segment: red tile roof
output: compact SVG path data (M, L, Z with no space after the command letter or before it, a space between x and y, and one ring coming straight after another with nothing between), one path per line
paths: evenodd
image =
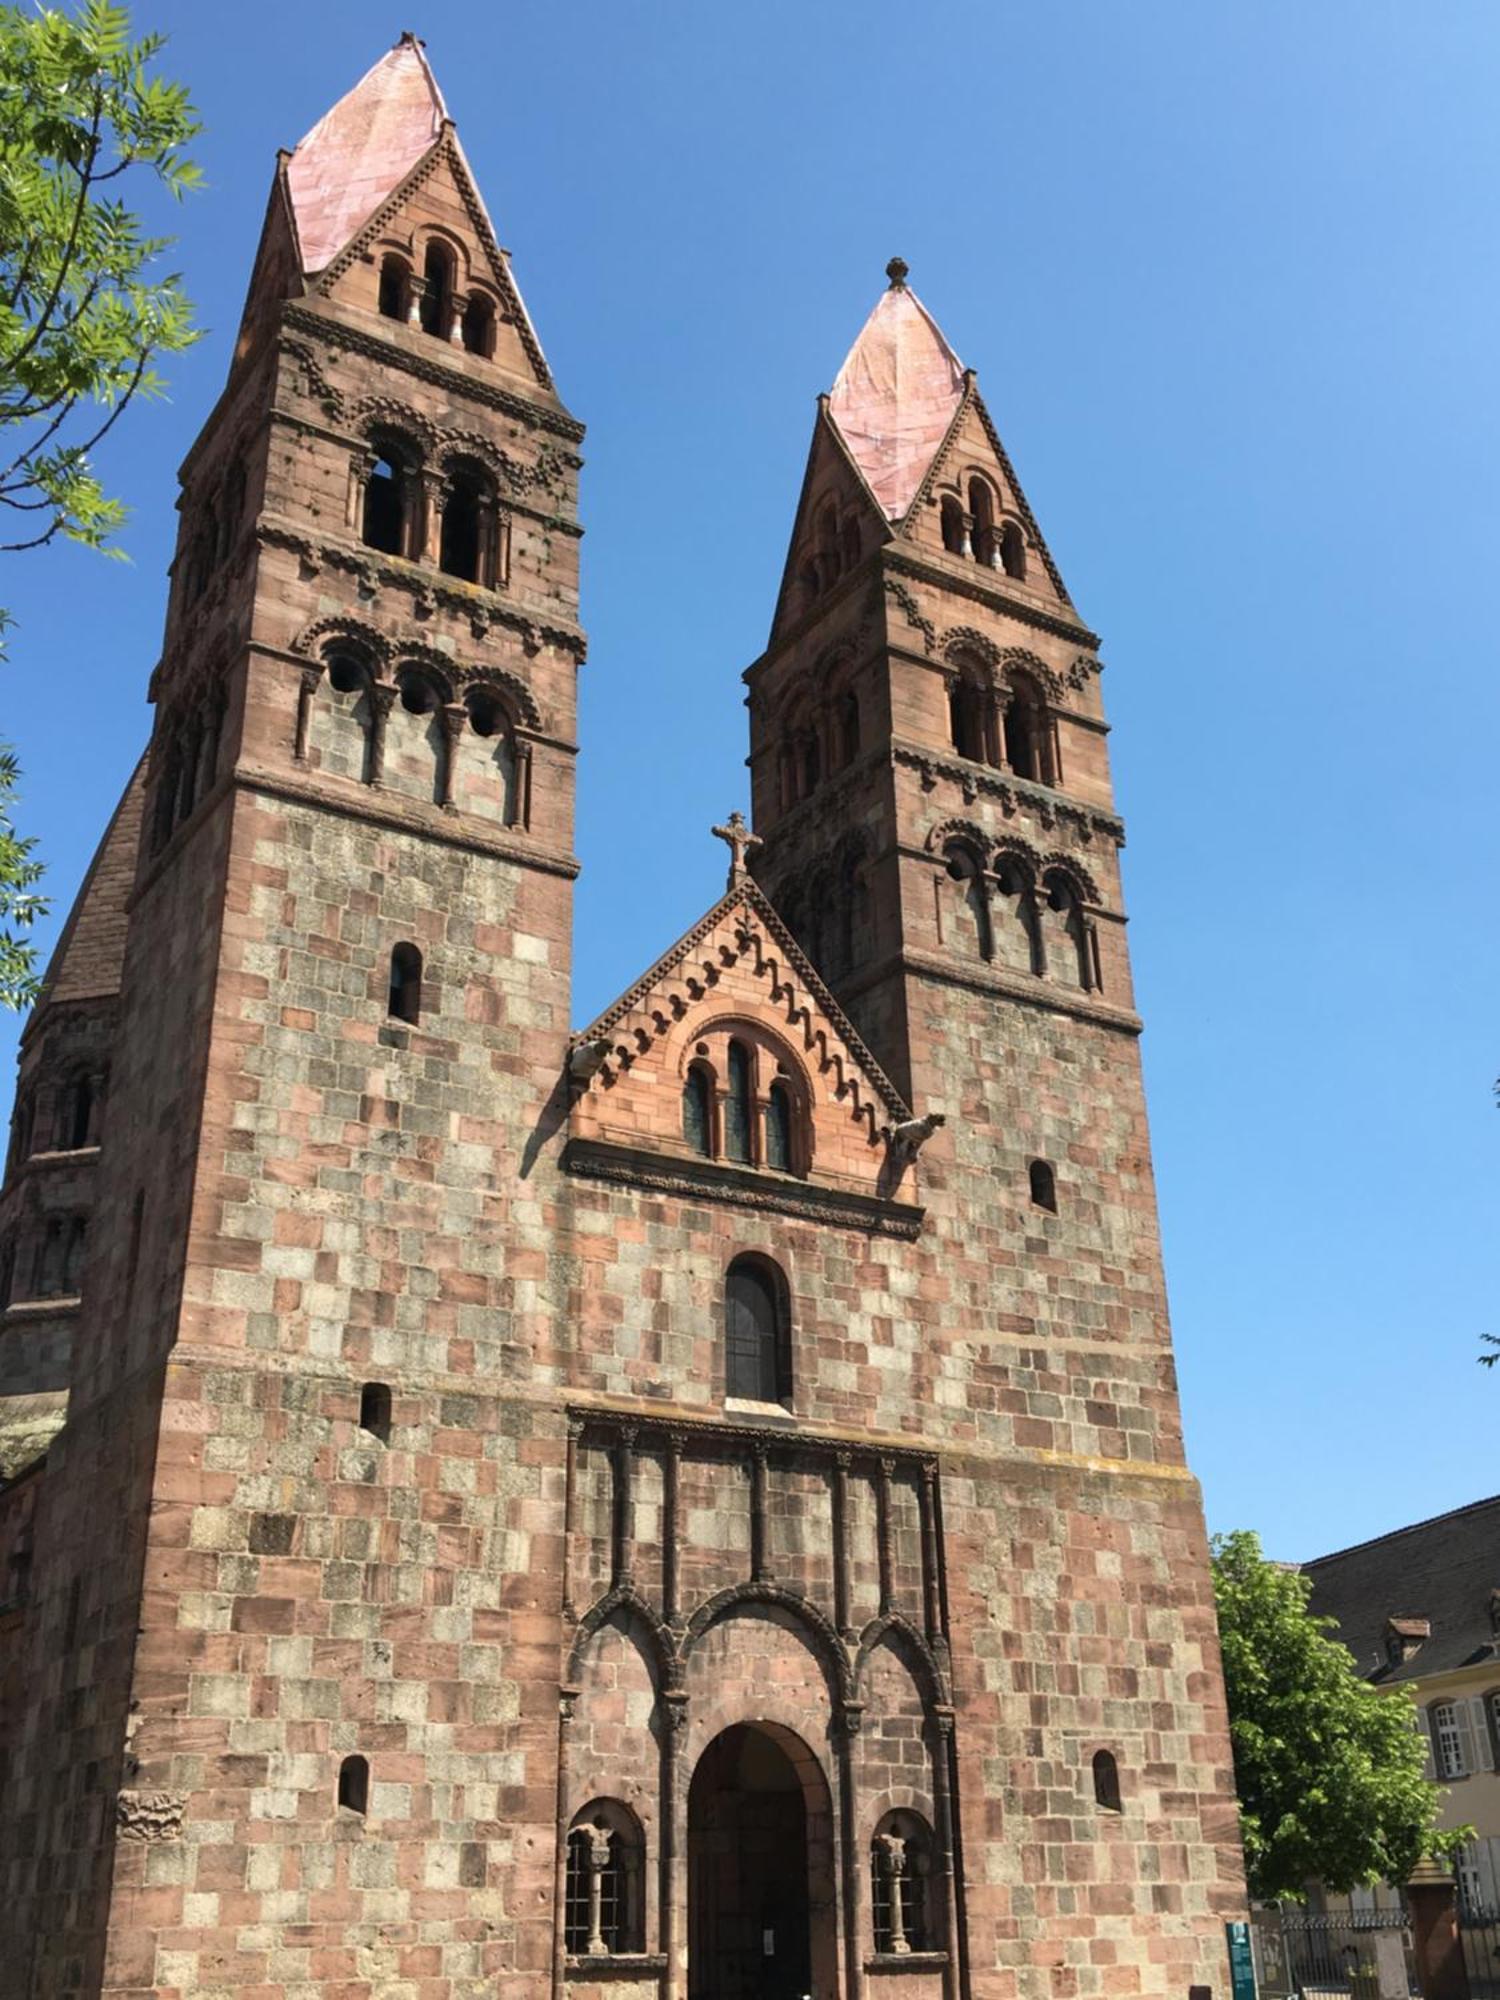
M419 42L408 34L307 132L288 162L287 178L298 231L305 273L324 270L434 144L447 117L446 105Z
M881 507L895 521L905 515L956 413L963 391L963 366L926 309L905 285L896 281L879 299L840 369L829 400L829 412Z

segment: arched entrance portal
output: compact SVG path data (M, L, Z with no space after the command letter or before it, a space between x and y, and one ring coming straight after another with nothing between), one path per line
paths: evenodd
M734 1724L706 1748L693 1774L688 1800L689 2000L794 2000L833 1992L835 1949L831 1811L827 1787L817 1760L801 1739L775 1724Z

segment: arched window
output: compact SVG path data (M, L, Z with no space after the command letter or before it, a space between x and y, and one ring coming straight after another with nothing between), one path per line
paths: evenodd
M1058 1207L1054 1169L1048 1161L1038 1159L1030 1162L1029 1169L1030 1199L1033 1205L1053 1213L1057 1212Z
M1045 704L1034 682L1024 675L1013 675L1012 680L1012 698L1006 711L1004 727L1006 758L1009 768L1019 777L1044 784L1053 782L1048 753L1050 730Z
M1100 1808L1118 1813L1123 1810L1117 1761L1108 1749L1100 1749L1093 1754L1092 1767L1095 1802Z
M340 1764L337 1788L337 1803L339 1808L363 1815L368 1811L369 1789L369 1766L366 1758L358 1754L345 1757Z
M390 1438L392 1400L389 1385L372 1382L363 1384L361 1389L359 1423L361 1429L375 1437L383 1444L388 1443Z
M682 1112L684 1139L694 1152L704 1157L712 1156L712 1085L708 1071L703 1066L696 1064L689 1069L684 1083Z
M799 766L800 796L807 797L817 788L821 778L821 754L819 741L815 730L809 728L802 736L799 747Z
M1012 520L1003 525L1000 541L1001 566L1007 575L1018 580L1025 580L1027 566L1025 542L1021 528Z
M839 699L836 710L836 741L840 768L852 763L859 753L860 741L860 710L858 698L853 690L847 690Z
M74 1217L67 1227L60 1279L60 1293L66 1297L77 1297L81 1294L87 1229L86 1218Z
M494 517L493 494L488 478L475 468L463 465L451 473L443 508L440 539L440 567L445 573L469 582L487 585L491 579L490 542Z
M1063 985L1088 989L1093 985L1088 932L1077 891L1072 882L1060 872L1052 871L1043 882L1042 935L1043 969L1050 978Z
M413 1026L420 1022L423 966L421 953L413 943L401 942L396 945L391 953L388 1002L388 1013L391 1018Z
M768 1403L789 1402L791 1393L790 1339L784 1280L778 1268L766 1258L750 1255L737 1258L729 1265L726 1281L726 1394L731 1397Z
M727 1052L726 1077L727 1088L724 1109L724 1153L732 1162L749 1163L752 1157L752 1061L749 1050L741 1041L730 1041Z
M466 696L468 722L473 735L487 746L485 754L487 762L479 793L467 788L463 804L508 826L522 823L524 804L519 792L517 752L510 715L502 700L491 689L472 688Z
M389 254L382 259L379 276L378 309L381 316L404 322L408 315L408 267L401 257Z
M938 1928L934 1920L933 1840L931 1830L920 1814L906 1810L887 1813L878 1824L871 1848L871 1879L874 1940L877 1954L903 1955L940 1949Z
M858 517L852 514L844 521L841 533L842 564L845 569L851 569L859 562L861 551L861 531Z
M771 1083L767 1096L765 1119L765 1165L772 1170L787 1173L793 1172L793 1113L790 1086L779 1078Z
M978 762L986 761L985 722L987 691L972 672L963 672L956 676L949 687L950 731L954 748L960 756Z
M408 474L395 455L381 454L376 460L365 485L360 536L365 545L387 554L402 555L406 553L406 522L408 507Z
M992 934L996 960L1014 970L1034 974L1040 970L1032 878L1017 859L1003 856L996 861L993 879L993 905Z
M940 507L940 520L943 545L948 552L957 555L969 554L963 510L958 499L952 495L943 497Z
M79 1150L91 1144L94 1112L94 1083L89 1076L80 1076L74 1079L64 1094L59 1109L57 1144L60 1150Z
M495 320L494 308L490 300L481 294L471 294L464 310L462 326L462 340L465 351L488 359L493 353Z
M982 564L995 567L999 566L1000 552L995 530L993 492L983 479L973 478L968 485L969 508L973 521L973 553L976 560Z
M565 1883L564 1934L565 1951L572 1957L603 1957L641 1952L644 1945L644 1842L638 1820L628 1807L614 1800L597 1800L576 1816L568 1834Z
M978 860L965 844L954 842L944 849L944 860L949 884L947 932L949 942L960 955L989 959L992 955L992 939L986 887Z
M424 258L423 271L424 282L419 317L423 330L434 337L447 340L451 329L454 259L448 248L435 239L428 242Z

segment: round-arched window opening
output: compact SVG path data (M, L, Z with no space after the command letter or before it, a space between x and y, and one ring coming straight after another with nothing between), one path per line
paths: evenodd
M462 326L462 339L465 350L483 358L489 357L493 350L495 318L493 307L487 298L476 295L470 297L464 312Z
M426 333L440 338L447 338L451 313L454 261L451 253L435 239L426 248L423 271L424 283L419 315L421 326Z
M398 463L386 454L376 459L365 488L361 538L366 545L384 553L398 555L402 553L404 514L403 480Z
M505 734L507 730L507 717L504 708L494 695L484 692L477 692L470 697L468 704L469 725L477 736L488 739Z
M378 309L381 316L400 321L406 319L408 271L403 259L389 254L382 261L379 278Z
M1048 893L1048 908L1056 912L1063 912L1071 910L1073 903L1072 895L1065 884L1055 881L1050 887Z
M1024 538L1020 529L1015 522L1006 522L1003 528L1000 541L1001 566L1007 575L1018 580L1024 580L1026 573L1026 552Z
M351 1755L342 1760L338 1774L337 1803L340 1808L363 1815L367 1812L369 1795L369 1768L367 1759L359 1755Z
M409 713L421 715L433 713L439 706L437 691L429 681L419 674L409 674L402 677L400 683L400 696L402 707Z
M364 691L366 683L366 674L362 663L350 654L336 655L329 663L328 670L329 683L334 692L347 695L356 695Z
M1119 1813L1123 1808L1117 1761L1110 1751L1101 1748L1093 1756L1092 1767L1095 1801L1101 1809Z
M1038 1159L1031 1162L1029 1168L1030 1197L1033 1205L1056 1214L1058 1206L1055 1173L1051 1163Z

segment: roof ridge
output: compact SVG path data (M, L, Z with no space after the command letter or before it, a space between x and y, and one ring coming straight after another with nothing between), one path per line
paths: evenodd
M1440 1524L1463 1515L1475 1513L1487 1507L1500 1505L1500 1493L1456 1507L1416 1522L1410 1523L1318 1557L1305 1560L1295 1566L1304 1572L1319 1565Z

